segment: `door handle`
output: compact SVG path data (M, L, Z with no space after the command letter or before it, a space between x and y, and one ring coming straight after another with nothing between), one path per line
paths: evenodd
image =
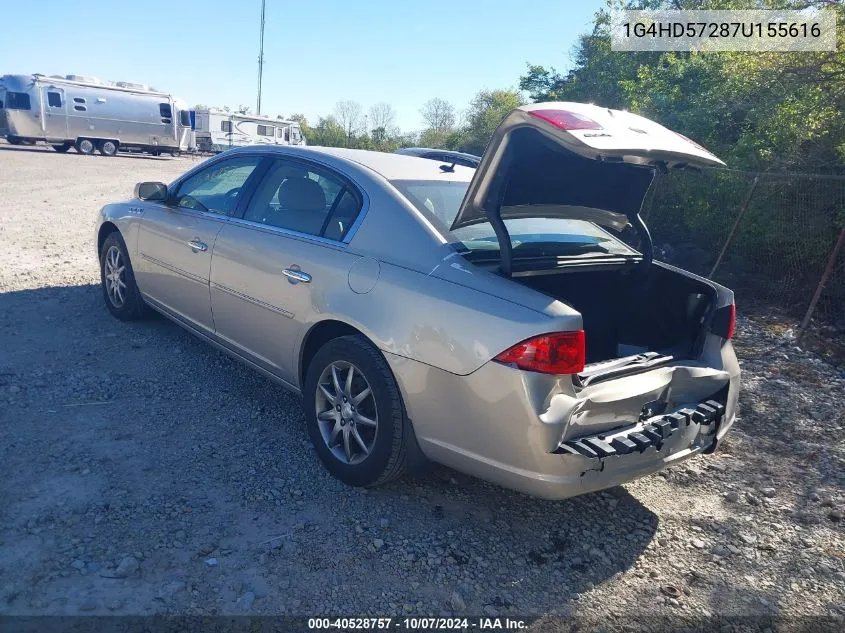
M196 238L188 242L189 247L195 252L202 251L202 252L207 251L208 247L205 243Z
M290 283L310 283L311 279L311 275L307 273L300 270L289 268L285 268L287 269L282 270L282 274L287 277Z

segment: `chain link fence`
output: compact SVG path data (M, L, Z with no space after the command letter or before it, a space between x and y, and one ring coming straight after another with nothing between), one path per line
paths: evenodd
M644 204L643 215L653 235L657 257L722 283L736 291L739 309L749 314L781 313L795 320L802 336L811 331L840 336L845 332L845 177L794 173L758 173L716 169L659 175Z

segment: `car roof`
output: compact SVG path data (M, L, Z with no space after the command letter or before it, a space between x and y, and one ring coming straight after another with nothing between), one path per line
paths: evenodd
M383 152L343 148L307 146L280 146L251 146L229 150L225 153L232 155L236 153L260 151L275 154L306 157L329 156L364 167L379 174L387 180L436 180L450 182L470 182L476 170L459 165L454 165L454 171L443 171L439 162L413 156Z

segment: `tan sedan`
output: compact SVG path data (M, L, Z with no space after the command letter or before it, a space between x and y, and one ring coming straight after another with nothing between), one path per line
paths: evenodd
M740 370L730 341L734 318L733 292L713 282L653 260L651 239L638 211L656 169L721 165L719 159L689 140L637 115L583 104L546 102L516 109L500 124L477 170L410 156L329 148L259 147L230 150L196 167L172 183L140 183L131 201L106 205L99 214L96 235L106 307L120 320L139 318L151 308L293 391L301 393L310 437L321 460L334 475L350 485L373 485L396 477L426 458L537 496L560 498L613 486L715 448L735 420ZM640 237L637 251L617 237L627 227Z

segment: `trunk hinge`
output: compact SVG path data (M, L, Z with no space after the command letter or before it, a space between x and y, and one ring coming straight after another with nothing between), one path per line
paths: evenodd
M488 214L499 244L500 260L499 267L502 274L507 277L511 277L512 273L512 242L508 230L498 210L494 213Z
M653 260L654 248L652 239L649 230L638 212L631 220L632 226L639 237L641 241L642 259L638 266L641 271L647 271Z

